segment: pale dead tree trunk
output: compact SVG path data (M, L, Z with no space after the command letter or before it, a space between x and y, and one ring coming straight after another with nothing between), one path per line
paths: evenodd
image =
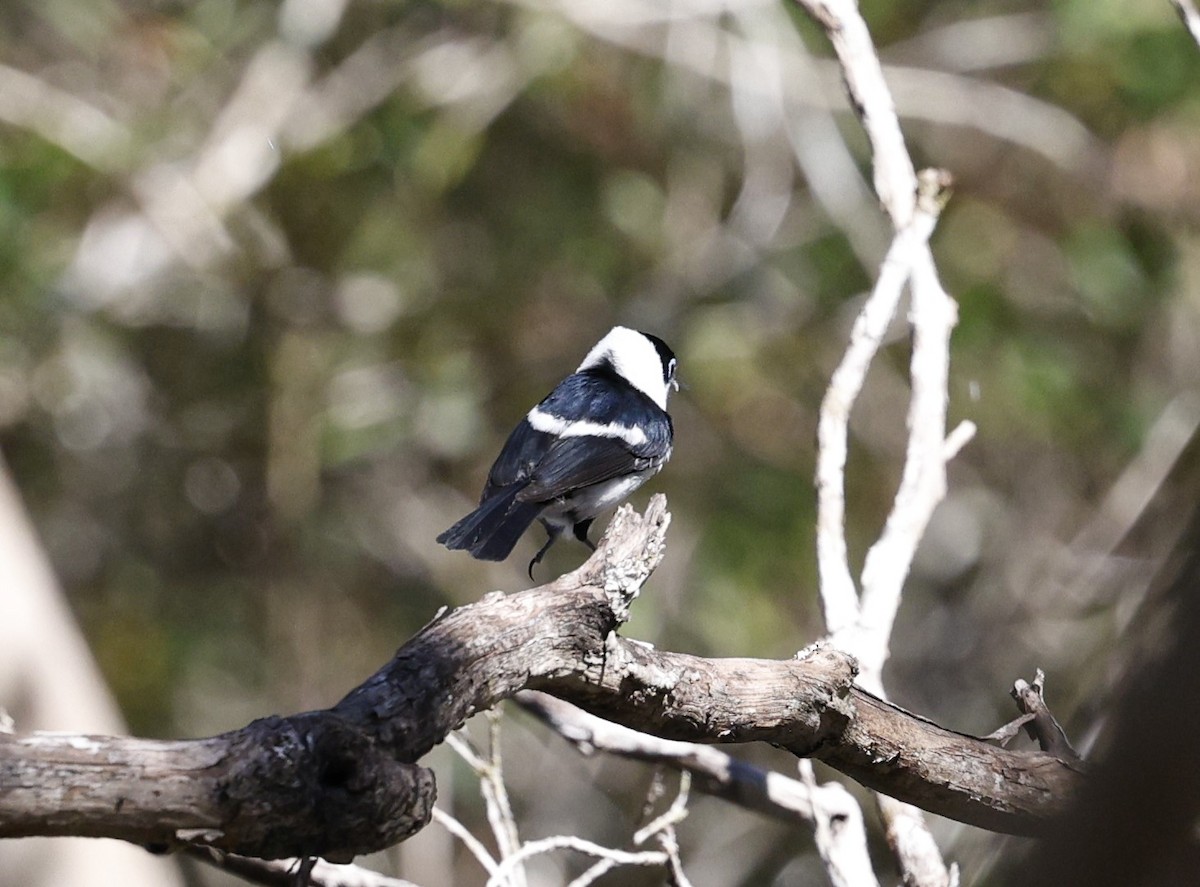
M392 661L329 710L260 720L221 736L187 742L37 734L0 737L0 836L72 834L113 837L166 848L194 842L254 857L319 856L341 860L390 845L427 824L435 793L434 774L414 763L467 718L526 688L541 690L617 723L663 738L706 743L764 742L824 761L868 786L953 818L998 831L1028 834L1067 803L1082 777L1065 762L1039 751L1012 751L936 726L855 686L853 660L829 649L791 660L709 659L656 650L616 635L641 587L663 556L668 516L664 498L656 495L644 517L623 506L595 554L583 567L547 585L511 595L491 593L478 602L442 614L402 647Z
M13 708L6 713L26 729L120 732L126 729L116 704L102 678L34 532L6 466L0 460L0 652L0 685ZM0 873L22 873L23 887L50 887L68 883L77 887L175 887L183 882L173 860L154 858L138 848L115 842L55 841L15 841L0 843ZM11 785L0 779L0 794ZM4 731L4 712L0 710L0 732Z
M945 464L975 431L968 422L948 436L946 430L950 335L957 318L957 306L941 286L928 242L947 194L949 175L936 169L917 174L904 141L894 103L866 25L854 0L797 0L826 30L840 63L852 104L870 140L876 193L896 232L872 292L855 323L847 352L832 378L822 405L818 431L818 553L820 592L831 642L859 659L861 684L883 697L882 669L888 657L890 635L908 571L932 513L946 492ZM912 358L910 367L911 397L908 414L908 445L901 483L883 532L867 553L859 587L852 578L846 550L844 489L850 411L862 388L868 368L895 313L906 284L911 297ZM950 887L957 881L956 867L947 868L919 810L883 793L877 798L887 837L907 885Z

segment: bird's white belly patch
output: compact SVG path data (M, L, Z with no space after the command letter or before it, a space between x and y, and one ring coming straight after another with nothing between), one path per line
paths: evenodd
M601 512L621 502L647 479L660 470L661 464L651 469L577 490L562 500L551 503L541 516L542 520L568 529L579 521L594 517Z

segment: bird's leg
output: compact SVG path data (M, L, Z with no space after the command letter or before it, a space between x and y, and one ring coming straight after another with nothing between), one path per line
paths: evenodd
M589 519L575 523L573 529L573 533L575 537L586 545L594 552L597 547L588 537L588 533L593 522L594 518Z
M559 528L550 525L543 521L548 533L548 538L545 543L539 550L530 562L528 568L528 574L531 581L535 581L533 574L533 569L536 564L540 563L545 554L558 538L561 532Z

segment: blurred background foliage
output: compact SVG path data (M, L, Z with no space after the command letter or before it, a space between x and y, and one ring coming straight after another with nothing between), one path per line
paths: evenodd
M674 516L666 562L637 604L628 634L692 654L787 656L821 634L815 591L813 453L819 400L890 237L869 185L869 157L820 33L795 7L767 2L284 0L156 2L14 0L0 6L0 446L92 648L135 733L160 736L207 735L264 714L331 705L443 606L526 585L522 568L541 540L532 532L510 563L486 566L432 541L470 506L508 429L616 322L655 331L676 347L686 388L674 401L676 456L647 489L667 492ZM1010 716L1006 687L1040 665L1073 736L1086 734L1118 658L1114 653L1182 503L1192 502L1200 328L1200 54L1165 0L947 3L864 3L917 162L949 168L957 186L933 242L945 284L962 307L953 346L951 419L976 421L980 432L951 467L951 489L921 550L895 632L888 684L898 702L963 731L985 733ZM650 776L641 767L577 756L518 715L508 730L508 771L526 838L568 830L607 843L626 843ZM898 321L854 414L847 529L858 565L886 516L904 453L908 346ZM680 836L696 884L803 884L821 876L805 833L701 798ZM422 883L480 882L481 871L435 825L381 863ZM943 849L976 882L1001 843L991 836L939 821ZM441 750L434 754L444 803L481 832L481 808L468 773ZM563 542L546 561L542 577L576 566L585 550ZM739 753L789 772L793 763L762 748ZM579 869L577 860L553 860L543 872L552 880Z

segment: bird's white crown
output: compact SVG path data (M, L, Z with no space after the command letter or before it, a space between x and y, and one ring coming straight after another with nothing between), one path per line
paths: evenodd
M664 378L663 362L654 344L643 333L621 326L616 326L593 347L578 367L577 372L597 367L606 361L610 363L616 372L638 390L645 394L665 411L669 387Z

